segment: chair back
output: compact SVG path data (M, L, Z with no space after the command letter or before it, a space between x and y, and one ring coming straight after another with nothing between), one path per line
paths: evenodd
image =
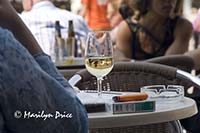
M69 79L78 71L80 71L80 70L85 68L85 66L83 65L70 65L68 66L57 66L58 71L68 80Z
M167 56L163 56L152 58L144 61L147 62L161 64L175 67L182 70L189 72L191 72L191 71L194 67L194 62L192 58L188 56L184 55L169 55Z
M143 62L133 62L135 63L129 62L116 62L113 69L104 79L103 82L103 90L107 90L108 89L115 91L134 91L138 92L142 86L151 85L170 85L168 84L175 85L181 85L185 87L186 89L192 86L194 84L193 83L182 77L177 77L177 68L164 65L151 63ZM82 79L76 85L79 89L84 90L96 90L97 86L96 78L89 73L86 69L77 72L81 77Z

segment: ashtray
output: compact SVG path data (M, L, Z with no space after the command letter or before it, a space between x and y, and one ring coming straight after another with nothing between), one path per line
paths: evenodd
M168 102L173 101L171 102L176 101L181 101L183 99L184 95L184 87L180 85L154 85L150 86L145 86L141 87L141 92L147 93L148 94L148 98L149 100L164 101Z

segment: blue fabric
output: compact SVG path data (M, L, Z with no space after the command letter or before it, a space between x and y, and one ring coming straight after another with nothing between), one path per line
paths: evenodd
M48 55L44 53L39 53L41 54L34 55L34 57L37 62L43 70L49 74L49 75L53 77L62 85L66 88L68 88L68 91L72 90L70 91L75 92L69 84L67 80L60 74L54 64L51 60L50 56L48 56Z
M48 56L42 53L33 57L29 53L18 41L14 39L13 35L8 31L0 28L0 92L0 132L3 133L47 133L84 133L88 132L88 127L87 114L84 107L76 96L73 90L67 82L57 71L55 67ZM56 114L56 111L60 113L64 116L64 114L70 114L73 116L70 118L55 118ZM29 117L25 113L36 114ZM45 114L51 116L44 119Z

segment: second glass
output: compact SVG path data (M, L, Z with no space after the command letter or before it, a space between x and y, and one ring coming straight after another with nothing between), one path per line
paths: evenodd
M114 64L113 57L113 48L111 39L110 35L108 31L96 31L89 33L87 37L85 53L85 65L90 74L94 75L97 79L97 83L98 95L100 95L102 91L102 83L103 77L107 75L112 69Z

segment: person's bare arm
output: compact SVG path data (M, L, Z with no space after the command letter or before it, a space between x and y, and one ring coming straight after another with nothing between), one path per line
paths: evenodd
M84 17L85 18L88 10L88 6L86 5L82 5L82 8L80 12L80 15Z
M180 18L182 19L178 20L176 28L174 32L174 37L175 39L173 43L168 49L166 52L166 55L178 54L182 54L186 52L188 50L189 42L191 38L193 30L192 27L192 25L188 20Z
M194 62L194 69L196 70L200 70L200 48L197 49L193 50L192 50L185 53L185 55L192 57L192 58Z
M25 25L17 14L15 10L9 2L8 0L0 0L0 18L1 18L0 22L0 26L7 29L11 31L18 40L19 41L27 48L30 53L34 55L43 52L42 50L35 39L32 34L29 30Z
M131 46L132 40L132 35L130 30L126 22L124 21L120 23L117 33L116 42L116 46L115 50L122 53L121 56L123 55L127 58L131 58L132 52Z

